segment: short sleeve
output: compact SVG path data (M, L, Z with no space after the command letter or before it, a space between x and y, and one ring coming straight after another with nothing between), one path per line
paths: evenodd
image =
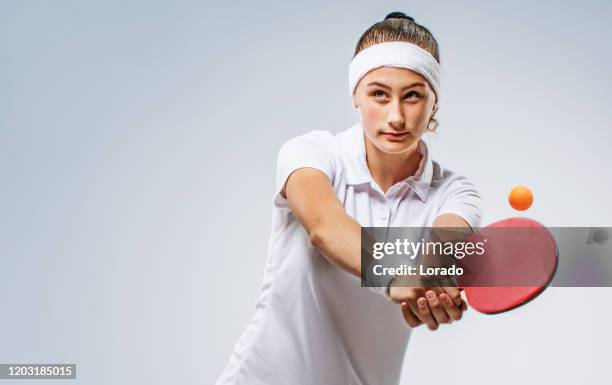
M440 208L438 211L438 215L449 213L458 215L466 221L473 229L480 226L482 215L482 201L479 193L473 183L463 176L458 176L450 181L443 195Z
M285 185L289 177L295 170L306 167L315 168L323 172L333 185L336 171L337 145L335 136L329 132L317 130L291 139L282 145L279 151L277 159L276 190L274 200L274 204L280 207L287 207L287 201L280 193Z

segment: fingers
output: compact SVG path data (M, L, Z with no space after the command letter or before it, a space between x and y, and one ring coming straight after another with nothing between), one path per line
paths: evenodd
M453 321L460 320L462 316L463 310L454 303L451 299L447 293L444 293L439 296L439 299L446 313L452 322Z
M403 316L406 322L410 327L414 328L420 326L422 323L414 314L410 307L409 307L408 303L404 302L402 302L400 306L402 311Z
M427 289L423 288L409 287L398 287L392 286L392 290L390 294L392 301L400 304L402 315L406 323L411 327L417 327L424 323L427 325L430 330L436 330L440 324L451 323L462 318L462 314L467 308L466 301L462 298L460 290L454 287L444 287L438 286Z
M443 290L457 307L460 307L463 301L462 299L460 290L456 287L452 287L446 286L447 287L442 287Z
M430 330L436 330L439 326L432 314L428 305L428 301L422 297L417 300L418 314L419 312L420 317Z
M438 297L433 290L428 290L426 293L427 302L429 305L430 310L433 316L438 324L450 323L450 319L448 314L447 314Z
M424 295L424 291L422 288L414 287L395 286L391 286L390 297L393 302L400 304L403 315L408 325L417 324L417 326L423 323L423 320L420 315L416 302L418 297ZM418 322L413 322L415 320Z
M408 307L412 314L421 324L425 323L425 321L422 317L418 308L417 302L416 300L414 301L408 301L407 303Z

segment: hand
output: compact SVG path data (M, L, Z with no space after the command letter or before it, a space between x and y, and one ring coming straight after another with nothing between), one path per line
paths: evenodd
M441 287L443 288L428 289L425 294L425 298L417 298L417 307L420 315L419 319L426 323L430 330L436 330L440 324L447 323L449 324L462 318L463 312L467 310L467 304L462 300L459 289L453 287ZM406 312L403 308L404 318L406 318Z
M452 322L461 319L463 312L467 310L467 304L462 300L459 289L455 287L435 287L431 288L419 287L403 287L396 284L390 286L389 293L392 301L399 303L405 320L408 325L412 327L417 327L424 323L427 325L430 330L436 330L440 324Z

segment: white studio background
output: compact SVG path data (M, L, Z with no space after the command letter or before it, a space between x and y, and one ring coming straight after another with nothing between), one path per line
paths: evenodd
M428 139L434 157L444 165L474 179L486 202L484 224L516 214L505 201L512 186L525 183L535 194L535 204L525 214L549 226L612 226L610 129L612 4L602 1L566 2L436 1L249 2L73 1L2 1L0 7L0 173L2 177L0 235L0 289L5 303L0 314L0 363L77 363L77 379L66 384L213 383L227 362L233 346L254 311L268 243L276 154L283 141L315 128L338 132L357 121L347 94L347 66L360 33L391 11L404 11L431 30L440 43L444 76L439 133ZM603 384L612 353L612 289L551 288L520 311L491 317L468 311L463 321L433 333L417 328L408 348L403 383L434 384L514 383Z

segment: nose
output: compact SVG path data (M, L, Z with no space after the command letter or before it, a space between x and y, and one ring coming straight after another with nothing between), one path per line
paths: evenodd
M399 101L396 101L389 103L388 123L392 128L400 130L402 129L405 123L404 113L403 112Z

